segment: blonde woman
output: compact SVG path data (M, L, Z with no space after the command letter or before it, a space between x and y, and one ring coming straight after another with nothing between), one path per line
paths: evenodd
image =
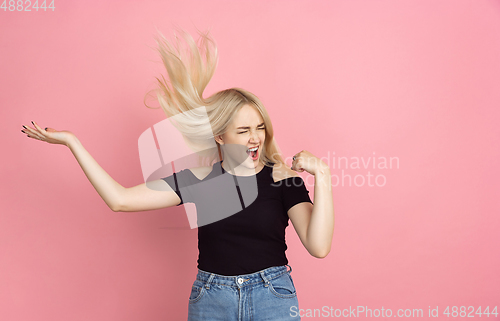
M188 302L188 320L299 320L297 295L290 272L291 268L286 257L285 229L291 221L303 245L312 256L323 259L330 251L334 225L334 214L330 170L326 164L308 151L302 150L294 154L291 169L285 164L275 140L271 121L265 108L257 96L241 88L232 88L220 91L207 98L201 96L213 75L218 61L217 46L209 33L200 34L202 52L189 34L184 32L184 38L189 46L187 54L172 45L162 36L157 39L158 49L170 80L170 86L159 79L158 101L168 117L188 115L190 111L203 107L209 122L201 123L187 117L185 122L177 122L176 127L191 146L216 146L215 152L200 155L209 161L208 165L185 169L167 177L128 188L122 186L107 174L84 148L75 135L68 131L58 131L52 128L43 128L33 121L33 127L22 126L28 137L54 144L65 144L74 155L93 186L113 212L132 212L159 209L191 202L197 204L197 211L209 210L204 191L184 192L197 183L204 182L215 198L225 199L221 188L211 185L217 177L230 177L241 184L251 180L257 183L257 196L249 202L244 200L241 185L238 189L242 209L222 218L198 226L198 270ZM296 172L307 172L315 177L313 204L301 177ZM211 204L229 206L218 200Z

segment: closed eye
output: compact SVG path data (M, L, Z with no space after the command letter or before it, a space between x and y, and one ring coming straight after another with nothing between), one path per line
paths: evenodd
M266 126L262 126L265 124L260 124L259 126L261 127L257 127L257 130L262 130L266 129ZM237 134L243 134L249 131L247 130L241 132L237 132ZM240 129L244 129L246 127L243 127ZM248 128L247 126L246 128Z
M248 131L244 131L240 132L237 132L237 134L242 134L247 132ZM259 127L261 128L256 128L259 130L265 130L265 127Z

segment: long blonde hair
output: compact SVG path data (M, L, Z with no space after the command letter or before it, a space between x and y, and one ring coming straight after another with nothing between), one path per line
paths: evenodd
M208 145L216 141L219 157L221 153L220 146L213 137L224 134L238 111L245 105L254 106L260 113L264 121L266 136L260 159L263 164L269 166L273 163L278 166L285 165L278 146L275 140L271 120L263 104L257 96L244 89L235 87L220 91L205 99L202 96L205 89L215 72L218 61L217 45L210 35L209 31L205 33L198 31L200 35L200 46L205 49L202 53L189 33L180 30L183 38L191 49L186 53L182 52L182 46L179 46L179 39L175 33L176 43L176 48L159 32L160 36L155 38L160 56L167 71L170 82L170 86L162 75L162 80L156 77L159 88L153 89L160 105L169 119L173 116L182 114L191 115L188 120L174 123L187 142L194 146ZM192 112L200 107L204 107L210 123L201 121L199 113ZM205 157L211 165L217 158L217 154L204 155L200 153L200 157ZM143 100L146 107L151 108L146 103L148 92Z

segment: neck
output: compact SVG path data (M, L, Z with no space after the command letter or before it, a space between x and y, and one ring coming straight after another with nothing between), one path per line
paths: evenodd
M236 164L230 158L226 158L228 159L221 161L221 165L224 170L225 171L233 175L240 176L250 176L255 175L263 169L264 165L259 161L257 166L255 167L249 167L242 164L235 166Z

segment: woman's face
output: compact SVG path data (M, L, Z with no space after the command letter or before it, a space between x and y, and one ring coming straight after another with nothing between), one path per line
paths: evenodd
M228 126L228 130L222 135L216 137L217 142L220 144L224 151L224 161L229 157L234 168L240 164L247 168L254 169L257 171L261 168L260 157L264 144L266 132L264 121L258 110L251 105L246 104L238 111L232 123Z

